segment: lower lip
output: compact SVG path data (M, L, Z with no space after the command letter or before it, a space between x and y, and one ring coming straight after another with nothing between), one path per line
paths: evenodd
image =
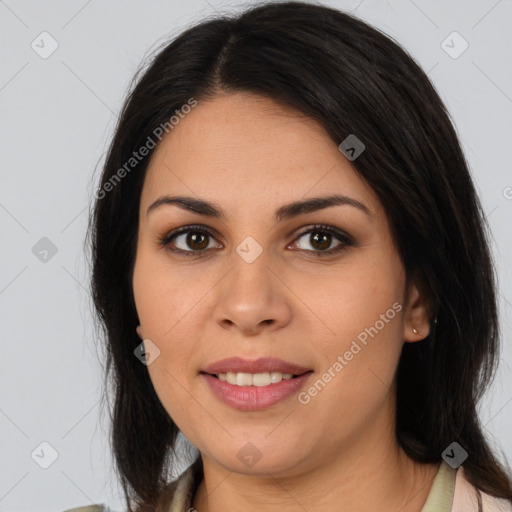
M312 372L308 372L300 376L294 378L283 380L278 383L260 387L254 386L240 386L234 385L208 374L202 373L200 374L206 381L216 396L223 402L239 410L251 411L262 410L286 399L298 391L311 376Z

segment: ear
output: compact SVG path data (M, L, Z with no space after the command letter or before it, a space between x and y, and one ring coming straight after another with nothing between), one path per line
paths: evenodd
M136 327L136 331L140 339L143 340L142 329L140 325L139 325Z
M429 314L427 304L424 295L414 280L411 279L406 296L406 305L404 315L404 328L403 337L405 342L414 342L421 341L429 335L430 331ZM415 333L413 329L417 331Z

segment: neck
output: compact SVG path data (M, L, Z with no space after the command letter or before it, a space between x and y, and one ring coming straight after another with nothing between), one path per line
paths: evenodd
M221 512L227 510L237 510L265 512L291 512L299 509L315 512L334 510L355 512L371 510L410 512L421 512L440 464L420 464L409 458L399 446L394 435L394 425L384 413L381 418L371 422L370 426L345 442L343 447L331 450L331 458L322 457L321 463L313 464L301 472L272 474L265 476L233 473L209 457L203 456L204 479L200 483L192 503L194 509L198 512Z

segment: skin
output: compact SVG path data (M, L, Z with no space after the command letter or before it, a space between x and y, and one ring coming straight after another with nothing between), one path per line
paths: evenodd
M141 339L151 339L161 353L147 368L159 399L178 427L202 454L205 475L191 504L198 512L328 510L421 512L439 465L418 464L403 453L395 438L395 375L403 342L418 342L430 332L425 297L413 282L407 283L404 269L391 237L387 216L377 196L318 123L273 100L247 93L217 95L213 100L201 102L161 141L151 159L141 195L137 252L132 282L140 326L136 329ZM313 369L313 383L350 347L358 334L374 324L396 302L403 307L308 404L300 404L295 395L262 411L239 411L219 401L199 374L205 366L225 357L238 356L253 359L270 355ZM372 217L349 205L334 206L277 223L272 214L282 205L308 197L329 195L335 192L349 196L366 205ZM164 194L190 196L215 202L226 213L223 221L166 204L147 214L148 206ZM329 256L317 255L323 248L301 232L319 223L343 230L353 238L355 244ZM186 233L170 244L190 253L207 246L203 255L182 256L157 243L172 229L197 223L215 232L202 246L186 244ZM250 264L238 255L236 247L249 235L262 247L262 253ZM251 468L238 458L236 453L250 441L262 456ZM343 243L333 236L325 252Z

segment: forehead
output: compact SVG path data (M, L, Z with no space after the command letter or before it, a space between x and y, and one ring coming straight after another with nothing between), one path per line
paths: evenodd
M374 211L378 208L377 199L371 188L353 168L321 125L314 120L291 108L280 104L271 99L247 93L223 94L198 104L175 125L157 146L147 169L142 197L141 206L146 205L161 193L184 193L201 197L214 197L218 203L232 204L236 197L246 208L268 208L270 200L278 204L310 195L344 193L365 202Z

